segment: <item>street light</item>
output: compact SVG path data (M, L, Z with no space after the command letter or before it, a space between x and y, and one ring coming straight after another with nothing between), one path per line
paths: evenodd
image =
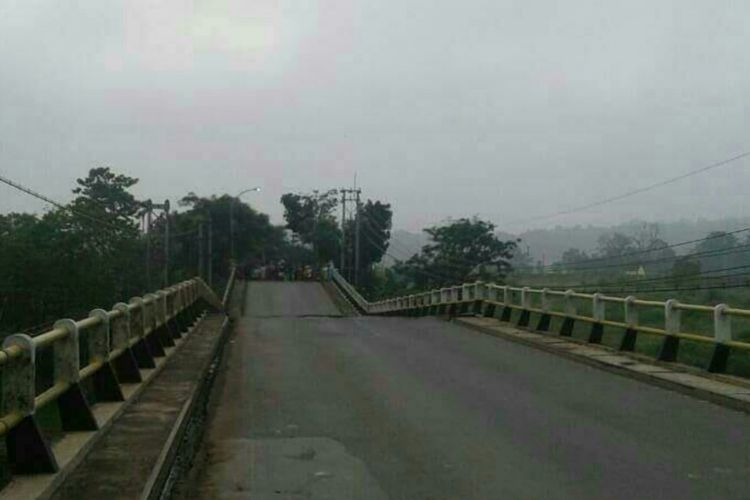
M236 202L238 202L240 197L245 194L251 192L260 192L262 188L258 187L254 187L241 191L239 194L232 198L230 205L230 216L230 253L232 262L236 261L235 260L235 226L234 209Z

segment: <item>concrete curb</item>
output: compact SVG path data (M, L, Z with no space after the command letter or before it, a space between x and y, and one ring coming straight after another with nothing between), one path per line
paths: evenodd
M10 483L0 491L0 500L6 499L11 500L19 498L34 498L40 500L49 498L86 457L91 450L111 429L114 423L127 409L137 402L145 390L158 376L179 349L185 344L187 337L199 327L206 317L205 312L172 349L167 357L158 359L156 368L149 371L133 391L126 397L125 401L117 403L118 407L113 413L105 417L98 430L84 433L70 433L80 435L89 434L73 453L62 463L59 471L53 475L35 476L23 476L12 479ZM136 384L123 384L123 388ZM97 409L94 405L94 412L97 413Z
M750 386L729 383L698 375L674 366L667 366L663 363L655 363L598 345L591 344L564 337L538 333L507 326L491 319L490 318L456 318L452 322L476 331L535 348L613 373L710 402L728 408L750 414Z
M141 500L154 500L167 497L171 487L170 477L187 429L190 423L195 417L198 403L211 389L215 376L211 376L212 367L214 370L221 357L232 323L227 316L222 325L222 330L216 341L211 353L201 371L200 379L195 385L188 399L184 404L167 440L162 448L160 455L140 496Z

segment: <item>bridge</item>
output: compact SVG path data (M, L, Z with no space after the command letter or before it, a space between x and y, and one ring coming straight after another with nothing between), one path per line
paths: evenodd
M8 480L0 498L338 498L347 499L416 498L747 498L750 493L750 381L725 373L732 363L744 360L750 345L733 338L732 323L750 317L750 312L724 305L710 306L473 283L370 304L332 268L320 282L244 282L232 275L221 298L198 278L91 314L83 320L60 320L52 330L35 337L16 335L7 338L2 348L2 430L6 438ZM682 350L693 343L706 347L705 370L678 363ZM685 332L681 320L685 314L706 315L706 332ZM634 349L646 336L657 342L652 358ZM664 312L660 326L644 320L648 308Z

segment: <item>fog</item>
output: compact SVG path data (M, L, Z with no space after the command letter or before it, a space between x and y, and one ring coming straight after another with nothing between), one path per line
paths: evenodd
M579 0L575 2L475 0L467 2L330 0L229 2L189 1L66 2L0 0L0 173L59 200L68 200L75 179L92 167L105 165L139 178L138 196L175 200L190 191L205 195L261 186L263 190L244 199L281 222L280 194L353 185L355 175L366 197L393 203L395 225L412 231L452 216L480 215L511 231L562 224L614 224L632 219L667 220L747 215L748 159L655 190L588 210L526 223L516 221L557 212L632 190L750 150L750 39L748 2ZM44 204L6 186L0 187L0 211L44 210Z

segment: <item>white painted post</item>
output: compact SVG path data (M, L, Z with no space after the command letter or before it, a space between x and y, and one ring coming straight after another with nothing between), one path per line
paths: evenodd
M504 286L503 289L503 304L506 306L510 305L511 299L511 293L508 286Z
M600 293L594 293L592 300L592 313L593 319L597 322L604 321L605 317L605 304Z
M521 302L523 309L528 310L531 308L531 304L530 287L526 286L528 287L523 287L521 293Z
M121 349L129 347L131 335L130 328L131 322L129 305L123 303L118 303L113 306L113 309L121 313L120 317L114 319L111 325L111 338L113 349Z
M731 317L725 312L728 307L726 304L719 304L714 307L714 338L716 342L724 343L732 340L731 321Z
M665 330L668 335L674 335L680 333L681 321L681 310L677 309L678 301L674 299L670 299L665 302Z
M36 382L35 372L36 364L36 347L32 338L25 334L14 334L5 338L2 344L3 349L15 347L21 350L21 354L10 361L3 374L2 389L2 406L3 414L7 415L16 412L25 417L34 413L35 408Z
M103 363L109 360L111 336L109 314L104 309L95 309L90 312L89 316L99 319L99 323L90 329L87 336L88 354L88 363L102 362Z
M636 298L633 296L629 296L625 298L624 305L624 311L625 323L627 324L628 328L635 329L637 328L639 321L638 311L637 306L635 303Z
M549 290L548 288L544 288L541 292L541 305L542 311L546 313L549 312L550 308Z
M566 316L577 316L577 309L574 300L573 296L574 292L571 288L565 292L564 297L564 312Z
M80 361L79 330L74 320L70 319L61 319L54 323L54 329L62 329L66 331L67 335L53 343L54 375L54 379L55 383L77 384L80 379Z

